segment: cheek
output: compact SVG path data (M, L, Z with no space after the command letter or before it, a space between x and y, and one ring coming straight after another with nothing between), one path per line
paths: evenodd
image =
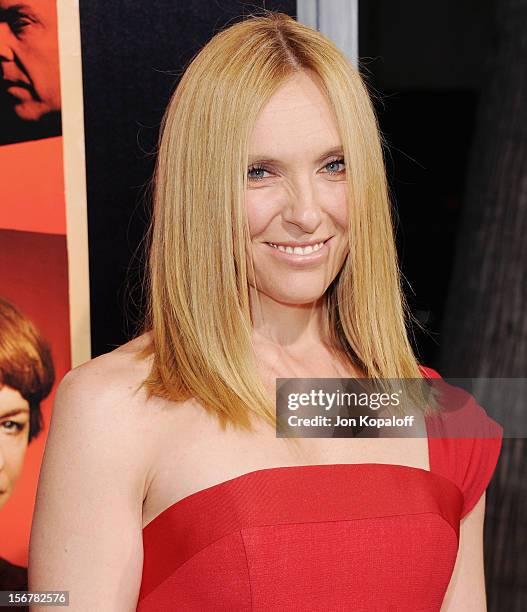
M55 109L59 110L61 101L60 94L60 77L58 67L54 65L42 64L35 63L31 75L34 86L41 99Z
M27 439L22 437L21 438L6 441L3 445L2 451L4 456L5 468L12 485L16 482L22 470L27 448Z
M26 452L27 444L22 445L17 450L16 456L14 457L14 461L12 473L12 477L16 480L18 479L22 471L23 466Z
M58 43L56 36L52 36L48 34L44 37L35 38L26 46L27 52L22 59L35 87L43 91L56 93L60 86L59 57Z
M342 183L337 185L333 192L332 197L327 200L328 204L327 209L335 224L340 229L347 230L349 221L349 214L347 198L347 187L345 183Z
M276 199L273 200L268 191L263 189L255 189L247 192L245 200L249 229L251 238L257 237L265 231L277 213Z

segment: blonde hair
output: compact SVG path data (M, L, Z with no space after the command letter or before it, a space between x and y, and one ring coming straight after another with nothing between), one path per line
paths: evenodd
M154 180L154 206L148 274L148 307L141 333L152 331L152 340L139 357L154 354L150 374L143 383L149 394L180 402L193 397L219 418L223 428L228 422L251 430L250 416L255 415L274 426L276 422L274 403L270 400L258 372L253 344L247 266L250 241L244 203L247 176L248 144L257 114L280 86L296 72L307 70L314 74L334 111L346 159L350 218L348 258L324 295L326 323L332 343L370 378L423 378L407 336L406 316L411 317L401 289L380 133L366 87L357 71L329 39L284 14L266 11L262 16L252 16L216 34L191 62L174 92L163 119Z

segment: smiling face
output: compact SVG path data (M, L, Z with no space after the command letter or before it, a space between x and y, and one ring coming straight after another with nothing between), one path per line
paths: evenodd
M7 386L0 386L0 508L6 503L12 493L23 466L24 459L28 443L29 423L30 416L28 403L17 390Z
M333 114L327 100L313 79L305 71L296 74L278 89L259 114L249 144L248 186L245 199L251 240L251 247L257 290L272 299L285 304L309 304L320 298L339 272L349 251L348 238L347 182L342 146ZM249 274L249 282L254 288L254 278Z
M31 0L23 2L15 0L0 0L0 91L8 96L18 117L23 120L36 121L51 112L60 110L60 88L57 25L55 0Z

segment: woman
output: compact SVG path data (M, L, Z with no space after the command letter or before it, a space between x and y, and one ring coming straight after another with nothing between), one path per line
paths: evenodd
M329 40L284 15L270 13L235 24L214 37L189 65L167 109L162 128L155 179L154 211L149 268L150 302L143 333L133 341L70 372L60 385L42 470L30 547L30 588L69 588L73 610L224 610L419 609L484 610L485 596L481 546L485 490L499 455L499 439L457 440L426 439L430 426L422 409L411 439L301 439L295 446L276 436L273 398L276 378L325 377L419 378L439 375L418 365L407 338L379 132L367 92L358 74ZM469 405L489 432L495 431L480 407Z
M47 397L53 385L55 378L54 368L50 348L33 323L9 301L0 296L0 511L7 502L13 493L17 482L21 474L28 446L34 438L38 436L42 428L41 401ZM27 590L27 569L0 558L0 590Z

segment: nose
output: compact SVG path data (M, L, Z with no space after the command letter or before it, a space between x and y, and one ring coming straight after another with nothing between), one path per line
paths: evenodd
M313 185L308 181L302 179L293 185L288 195L287 205L284 207L282 215L284 220L300 228L303 232L310 233L314 233L320 224L322 219L322 211L320 205L319 198Z
M0 61L14 61L14 53L10 41L13 35L7 23L3 22L4 23L0 23Z

